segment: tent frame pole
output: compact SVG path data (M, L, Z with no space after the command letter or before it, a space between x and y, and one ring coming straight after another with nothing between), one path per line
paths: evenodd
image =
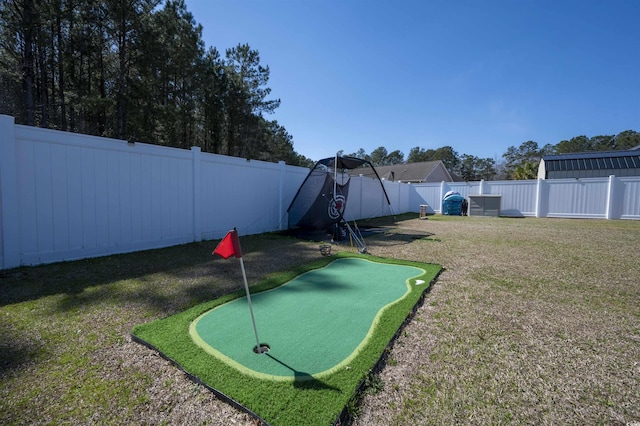
M334 180L333 197L334 203L337 202L336 196L337 188L337 178L338 158L338 154L336 153L334 160Z

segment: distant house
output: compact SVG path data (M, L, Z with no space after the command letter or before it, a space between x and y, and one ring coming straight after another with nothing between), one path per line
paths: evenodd
M542 156L538 170L538 178L543 179L604 177L612 175L620 177L629 176L640 176L640 145L630 150L618 151L599 151Z
M460 180L447 170L447 169L442 161L438 160L436 161L420 162L383 166L376 166L375 169L382 180L383 179L389 181L408 183L440 182L442 181L451 182ZM369 169L358 169L353 172L366 176L375 177L373 171Z

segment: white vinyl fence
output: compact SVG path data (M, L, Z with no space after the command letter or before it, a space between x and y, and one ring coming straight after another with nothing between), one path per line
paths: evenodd
M0 269L150 249L197 241L221 238L229 229L236 227L241 235L275 231L287 228L287 208L309 171L305 168L204 153L198 147L187 150L96 137L19 125L15 125L12 117L0 115ZM429 204L431 213L439 212L444 193L452 189L464 196L471 194L502 194L501 215L547 217L587 217L613 219L640 219L640 178L610 178L600 179L447 183L411 185L393 182L383 182L395 213L418 212L421 204ZM344 218L351 220L379 216L388 210L373 193L380 190L378 182L368 177L352 177Z
M429 213L441 213L441 201L447 191L456 191L466 198L470 195L501 195L500 216L521 217L624 219L640 220L640 177L622 177L610 176L602 178L565 179L510 181L450 182L413 184L412 203L413 212L418 204L427 204Z
M286 225L286 208L309 170L304 168L203 153L197 148L186 150L101 138L13 124L13 117L0 116L0 269L5 268L142 250L222 237L229 230L236 226L241 234L253 234L283 229Z

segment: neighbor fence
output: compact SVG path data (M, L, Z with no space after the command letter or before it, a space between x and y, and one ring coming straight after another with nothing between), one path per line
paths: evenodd
M242 235L276 231L287 228L287 208L308 172L307 168L204 153L197 147L186 150L77 134L14 124L13 117L0 115L0 269L115 254L220 238L234 226ZM432 213L439 212L442 196L451 189L465 196L471 194L502 194L501 214L544 217L582 217L640 219L640 178L611 178L606 179L449 183L410 185L394 182L384 182L394 213L419 212L420 205L428 204ZM349 220L379 216L388 210L374 194L380 185L371 178L354 176L351 182L345 217Z
M466 198L470 195L500 195L500 216L523 217L620 219L640 220L640 177L610 177L596 178L507 181L449 182L418 184L412 185L413 189L411 204L427 204L431 213L441 213L441 200L448 191L455 191Z

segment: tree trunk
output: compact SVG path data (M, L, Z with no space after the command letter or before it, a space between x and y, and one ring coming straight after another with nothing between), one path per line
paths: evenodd
M24 0L23 7L23 13L22 28L24 40L23 61L22 69L23 75L24 96L25 108L25 124L31 126L35 125L34 85L34 64L33 45L34 17L33 4L32 0Z
M64 66L64 42L62 37L61 24L61 17L62 11L61 8L57 11L56 22L57 55L58 67L58 88L60 108L60 115L59 126L61 130L66 131L67 129L67 119L66 108L65 89Z
M121 24L121 32L119 35L118 51L119 59L118 82L117 103L117 109L116 113L117 121L117 137L124 140L126 135L126 113L125 102L127 66L127 47L126 24L124 16L123 16Z
M37 45L37 61L38 65L39 87L38 101L40 112L39 126L45 128L49 128L49 119L48 108L49 110L47 77L48 71L46 53L46 45L44 42L44 37L41 25L37 25L38 42Z

